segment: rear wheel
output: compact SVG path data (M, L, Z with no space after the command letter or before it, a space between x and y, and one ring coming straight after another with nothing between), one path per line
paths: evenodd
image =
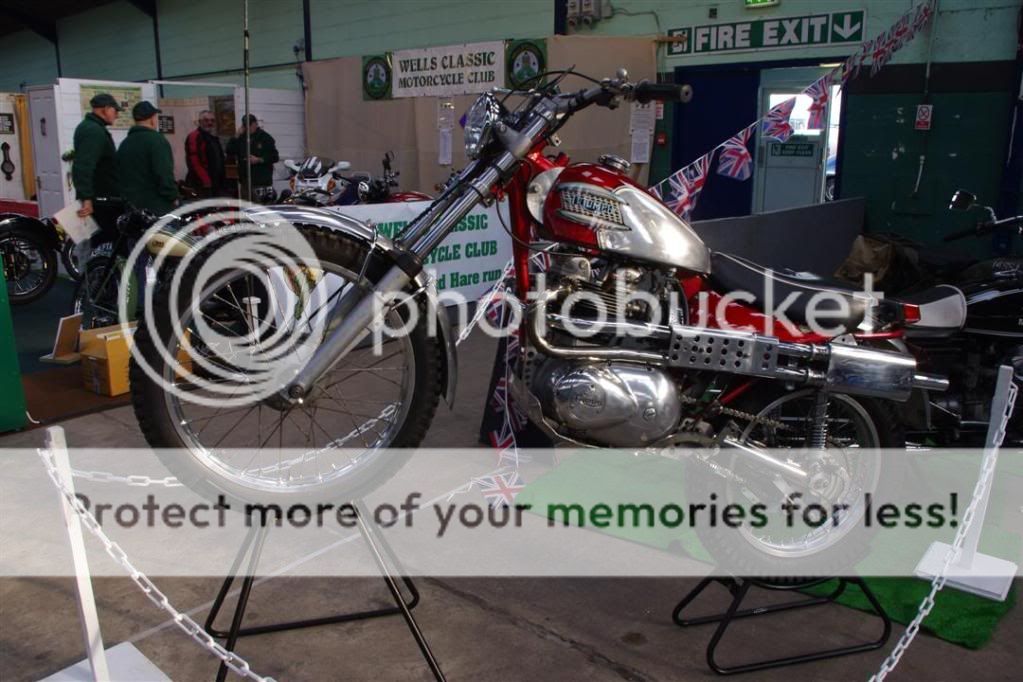
M863 530L864 493L875 493L894 484L890 472L882 469L882 449L904 447L905 441L893 416L895 411L883 402L840 394L827 395L825 448L812 448L819 391L811 389L792 391L773 390L738 401L733 407L756 417L744 423L737 438L741 443L766 450L809 473L809 478L801 482L768 470L734 450L722 449L714 463L735 476L730 480L698 461L690 465L685 487L689 498L705 502L712 493L718 505L737 504L746 509L757 503L767 510L768 523L759 529L746 522L736 529L696 527L702 543L723 569L735 575L752 576L778 575L789 565L799 575L839 575L848 570L868 552L870 535ZM787 503L798 505L799 514L813 504L828 510L847 507L813 530L800 523L786 528L781 509Z
M427 432L439 401L441 361L438 339L429 337L423 313L407 335L385 341L377 347L360 345L329 370L301 404L291 404L276 395L244 399L255 376L246 359L245 340L272 338L276 332L299 333L328 309L338 295L352 285L369 291L373 284L360 276L366 254L365 245L337 232L302 228L320 263L320 271L299 273L268 266L262 284L250 272L224 271L187 301L171 301L167 285L154 293L155 329L144 321L136 334L136 347L151 372L133 358L130 374L135 414L145 436L167 467L187 485L210 497L221 495L244 502L271 499L277 503L356 499L379 485L402 466ZM305 301L281 293L281 283L296 276L308 276L311 288ZM310 338L282 361L300 367L323 339ZM182 274L182 291L189 291L205 260L201 253ZM217 329L229 342L205 343L202 325ZM412 312L400 309L389 313L388 324L397 329ZM183 331L183 341L169 331L175 322ZM231 338L237 338L238 351L231 350ZM257 288L270 300L258 301ZM251 305L264 305L254 313Z

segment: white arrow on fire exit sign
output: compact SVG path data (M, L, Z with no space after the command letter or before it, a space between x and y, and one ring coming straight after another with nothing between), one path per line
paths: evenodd
M859 42L863 39L866 20L866 10L850 10L797 16L755 19L744 21L675 28L667 32L678 40L668 45L668 55L695 55L713 53L779 49L803 47L839 45Z
M838 42L847 41L854 36L856 36L855 40L859 40L862 35L863 21L863 13L859 12L837 13L832 13L831 22L832 33L839 39L831 42ZM858 18L854 15L860 15Z

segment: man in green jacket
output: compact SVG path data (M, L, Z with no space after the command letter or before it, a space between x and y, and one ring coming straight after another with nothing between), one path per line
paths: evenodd
M72 164L72 177L77 199L82 203L78 213L82 217L93 215L103 230L113 229L113 222L119 213L117 206L97 205L93 201L98 198L119 198L115 158L115 147L107 126L113 124L122 108L111 94L99 93L90 100L91 111L75 129L73 140L74 154Z
M150 211L158 215L167 213L173 208L179 194L174 176L173 157L170 144L158 130L158 115L161 111L149 102L142 100L132 108L132 115L135 123L117 151L116 156L118 177L122 195L126 201L136 208Z
M243 118L243 127L239 136L230 141L227 148L227 156L235 159L238 165L240 192L241 198L252 199L246 196L246 177L248 165L251 162L253 197L272 189L273 179L273 164L280 160L274 138L261 128L255 115L251 114ZM251 153L246 146L246 138L244 125L247 125L251 144Z

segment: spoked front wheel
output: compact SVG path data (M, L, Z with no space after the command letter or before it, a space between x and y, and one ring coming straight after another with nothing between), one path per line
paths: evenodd
M340 295L354 286L369 291L373 284L361 277L366 254L364 245L344 235L324 230L299 228L320 262L317 271L265 264L261 276L245 270L223 270L203 284L195 280L209 256L196 256L181 277L181 291L199 291L172 305L168 286L162 283L154 295L155 326L147 318L136 333L136 345L144 364L133 360L130 374L135 414L148 442L181 482L209 496L221 494L244 501L329 499L349 501L373 489L399 469L426 434L440 398L440 349L419 309L415 324L404 325L413 311L402 306L388 313L388 327L411 327L410 332L375 344L365 340L328 371L300 404L282 400L276 390L255 389L254 383L267 380L267 369L282 379L270 388L282 389L284 380L307 361L326 335L317 325ZM263 367L253 363L254 355L271 359ZM285 340L298 341L284 349Z

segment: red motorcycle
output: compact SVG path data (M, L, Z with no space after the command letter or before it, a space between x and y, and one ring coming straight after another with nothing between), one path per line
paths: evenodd
M455 341L447 316L430 305L424 260L477 204L507 200L514 244L515 290L523 312L509 391L532 421L556 439L586 446L657 451L685 445L709 446L696 458L725 483L764 498L786 498L778 479L805 487L831 504L851 499L878 483L880 463L860 454L905 444L888 401L904 401L914 388L942 389L945 380L919 373L912 355L866 347L865 341L896 337L919 316L915 306L768 270L740 257L710 251L690 226L650 192L626 176L627 163L607 155L597 163L571 163L564 154L548 159L544 149L557 143L556 132L578 112L591 106L614 108L624 101L688 101L692 92L686 86L630 82L624 72L574 93L559 92L565 72L545 86L524 92L483 93L466 113L465 146L470 163L429 207L391 242L370 226L320 209L280 207L278 213L300 228L322 264L322 284L329 289L329 322L312 352L292 355L272 390L237 409L192 404L133 366L132 387L139 424L153 447L178 449L164 461L180 478L207 493L301 501L311 498L356 499L396 471L426 435L441 397L453 401L457 367ZM160 299L154 304L165 322L139 331L135 344L169 386L191 382L165 360L187 350L187 341L167 336L174 323L196 335L192 302L216 291L213 287L176 300ZM840 531L782 540L765 533L748 537L750 556L802 557L833 545ZM381 322L410 331L387 339L377 355L362 340ZM530 272L531 256L542 250L550 264L545 273ZM380 295L408 293L403 302L379 308ZM281 444L312 454L281 460ZM245 451L244 462L219 454L225 446ZM188 282L205 262L200 255L183 275ZM238 372L226 387L245 390L246 376ZM357 395L343 382L354 373L360 376ZM702 477L693 475L693 491L706 494ZM752 471L769 483L752 484ZM782 311L772 310L772 301L786 302ZM814 324L821 315L831 326Z

